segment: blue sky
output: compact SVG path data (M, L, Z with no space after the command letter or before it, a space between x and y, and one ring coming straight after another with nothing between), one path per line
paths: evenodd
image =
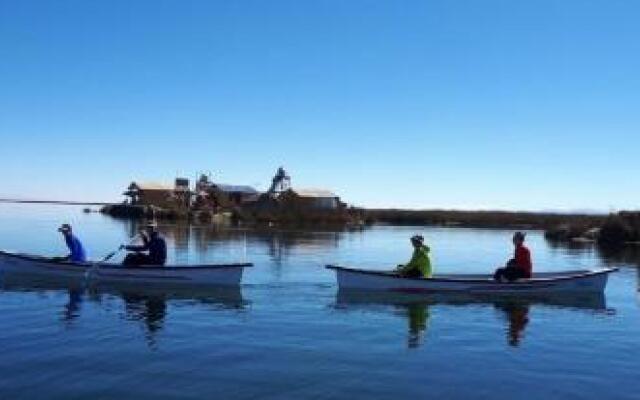
M263 190L280 164L290 172L295 187L330 187L351 204L388 207L535 210L640 209L640 188L638 184L640 137L640 3L633 1L546 0L523 2L505 0L379 1L17 1L0 0L0 167L3 179L0 196L87 200L116 200L130 180L171 181L176 174L192 177L197 171L208 170L221 182L258 185Z

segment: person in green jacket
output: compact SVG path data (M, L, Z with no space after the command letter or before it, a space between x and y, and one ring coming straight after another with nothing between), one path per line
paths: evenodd
M429 254L430 248L424 244L424 237L420 235L416 235L411 238L411 242L414 248L414 251L411 260L405 265L399 265L397 269L398 274L404 277L413 277L430 278L432 274L432 268Z

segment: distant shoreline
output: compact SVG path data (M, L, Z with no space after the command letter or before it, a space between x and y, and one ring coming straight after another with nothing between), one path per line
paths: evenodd
M453 210L412 210L390 209L365 209L364 212L367 223L384 223L396 225L423 225L461 227L490 228L535 229L545 230L562 225L570 224L596 226L602 224L607 218L607 214L589 214L515 211L475 211Z
M610 214L591 214L515 211L476 211L432 209L428 210L380 209L350 208L336 214L296 210L260 216L254 213L237 210L216 214L208 212L182 213L150 206L133 206L119 203L0 198L0 203L37 204L87 206L101 206L100 212L119 218L185 219L198 222L232 221L258 225L262 224L288 226L363 226L383 224L403 226L436 226L470 228L485 228L523 230L544 230L546 239L554 241L593 242L609 246L618 246L631 242L640 242L640 213L622 212L616 215Z
M598 218L605 217L608 213L604 212L600 213L590 213L566 211L520 211L498 210L469 210L447 209L409 209L387 208L361 208L356 208L378 217L383 216L390 219L394 219L397 217L409 217L408 220L421 219L432 219L435 215L440 216L444 215L460 217L479 216L511 216L516 215L534 217L548 216L563 217L575 217ZM60 200L44 200L26 199L0 198L0 203L33 204L74 205L103 206L121 204L112 202L82 201Z
M28 204L41 204L64 205L78 205L99 206L103 206L112 204L114 203L100 202L90 202L76 201L54 200L36 200L20 199L0 198L0 203L5 203Z

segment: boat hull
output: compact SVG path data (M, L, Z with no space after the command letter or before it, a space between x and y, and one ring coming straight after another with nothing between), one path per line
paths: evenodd
M128 268L113 266L103 266L97 265L97 268L93 269L90 278L92 281L102 283L128 283L141 282L145 284L151 284L164 285L168 284L175 285L195 285L212 284L226 286L239 285L241 281L244 267L249 265L229 265L181 267L144 267Z
M126 267L114 264L61 262L37 256L18 254L0 251L0 268L6 274L61 280L66 280L73 282L84 280L93 283L113 283L149 285L210 285L231 286L240 285L244 269L253 265L248 263L187 266L152 266Z
M435 293L442 292L465 293L493 293L512 294L525 293L529 294L542 293L603 292L606 286L609 273L616 271L615 267L591 271L570 271L563 273L549 273L537 274L533 278L509 283L501 283L493 281L490 275L449 275L437 276L428 279L418 278L405 278L389 272L363 270L331 265L326 267L336 271L338 286L341 290L346 289L399 292L414 293Z
M26 255L4 252L0 251L0 269L5 276L4 281L7 276L24 280L29 279L36 281L59 283L64 283L74 287L83 285L87 278L92 265L86 264L62 262L56 262L44 257Z

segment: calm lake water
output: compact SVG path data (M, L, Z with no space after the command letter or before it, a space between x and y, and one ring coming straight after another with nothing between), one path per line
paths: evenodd
M434 267L441 272L478 272L491 270L511 255L510 231L420 227L375 227L360 231L343 232L222 229L182 225L160 225L168 240L170 261L178 264L253 261L239 290L198 292L108 288L71 288L44 282L32 283L0 277L0 399L203 399L308 399L484 398L488 399L529 398L640 399L640 310L638 292L639 250L605 256L589 246L570 248L550 246L538 231L527 236L537 270L560 270L615 265L622 269L611 277L605 295L547 299L484 299L455 297L414 299L344 295L337 292L334 275L322 266L332 263L383 269L408 260L411 250L408 239L414 233L423 233L432 249ZM67 252L56 228L62 222L72 223L94 259L104 257L136 232L134 224L93 213L84 215L80 207L0 204L0 248L53 255Z

